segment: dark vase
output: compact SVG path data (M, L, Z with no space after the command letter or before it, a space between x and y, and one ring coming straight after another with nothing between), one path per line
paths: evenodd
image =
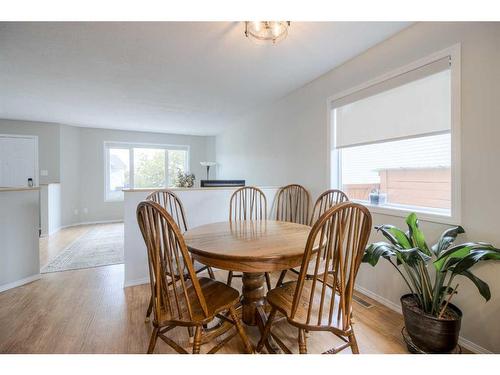
M418 348L427 353L448 353L454 350L457 346L461 324L462 313L460 309L452 304L448 304L447 309L451 309L456 315L456 319L439 319L421 310L415 302L416 298L413 294L406 294L401 297L401 303L406 329L413 342Z

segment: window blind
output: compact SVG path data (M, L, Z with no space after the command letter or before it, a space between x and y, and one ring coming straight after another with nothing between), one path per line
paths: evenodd
M451 125L451 81L450 58L446 57L413 70L394 77L338 99L332 102L332 117L335 127L333 144L337 148L341 148L384 141L448 132Z

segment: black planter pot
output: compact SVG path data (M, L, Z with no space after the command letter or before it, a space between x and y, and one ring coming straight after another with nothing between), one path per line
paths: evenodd
M415 305L415 297L411 294L406 294L401 297L401 303L406 329L413 342L418 348L427 353L448 353L454 350L457 345L460 331L462 314L461 310L453 304L448 304L448 308L454 311L458 318L456 319L439 319L422 311L419 307Z

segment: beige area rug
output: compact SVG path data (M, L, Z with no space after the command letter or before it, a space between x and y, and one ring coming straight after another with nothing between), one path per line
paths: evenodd
M41 273L47 273L97 267L116 264L120 264L124 262L124 228L122 223L98 226L91 229L68 246L45 266L41 269Z

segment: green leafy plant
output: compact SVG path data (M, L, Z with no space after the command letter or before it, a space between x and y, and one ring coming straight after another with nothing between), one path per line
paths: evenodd
M382 225L374 228L390 241L371 244L366 248L363 261L375 266L381 256L389 261L401 275L412 294L416 296L421 309L425 312L434 316L441 317L449 301L456 292L458 284L453 288L453 282L457 276L464 276L472 281L487 302L491 296L489 286L470 271L471 267L480 261L489 260L500 260L500 250L487 243L481 242L470 242L458 245L453 244L458 235L465 232L461 226L452 227L443 232L438 242L431 247L427 245L424 234L419 227L416 213L412 213L405 219L409 229L406 233L393 225ZM429 271L433 268L434 272Z
M195 179L196 179L194 174L186 172L184 172L180 169L178 169L175 185L177 187L193 187Z

